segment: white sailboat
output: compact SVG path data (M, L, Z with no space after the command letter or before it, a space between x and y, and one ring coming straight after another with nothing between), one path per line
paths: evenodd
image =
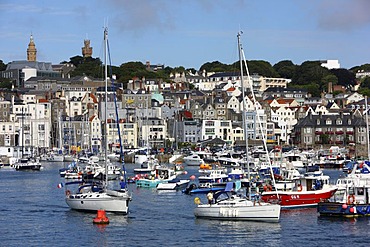
M106 173L105 180L102 184L98 184L98 182L89 183L85 184L80 184L77 192L72 194L70 190L66 190L66 196L65 200L69 207L75 210L86 211L91 211L95 212L98 210L104 210L108 212L111 212L124 214L128 214L129 208L129 203L131 200L131 196L127 188L127 184L123 179L121 182L121 189L117 190L111 190L107 188L108 182L108 176ZM108 42L107 38L108 32L106 27L104 30L105 56L105 125L105 168L107 168L107 147L107 122L107 82L107 62ZM76 183L82 183L80 182L73 182L69 183L66 183L66 185ZM108 169L105 169L107 174Z
M197 196L193 201L198 205L194 210L195 217L199 218L223 220L237 220L254 221L277 222L279 221L280 217L281 206L277 204L273 204L260 202L256 197L254 201L251 198L251 192L249 188L249 199L243 195L238 195L233 189L233 183L229 182L224 191L220 191L213 194L207 194L208 203L203 205ZM237 34L241 73L241 80L243 96L243 119L244 137L247 143L247 132L245 126L245 109L243 81L243 69L242 58L243 53L240 41L240 33ZM248 177L250 182L249 170L248 166Z

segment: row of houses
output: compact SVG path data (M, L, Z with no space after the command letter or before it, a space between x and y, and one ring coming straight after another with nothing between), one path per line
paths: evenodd
M306 90L288 88L291 79L279 78L269 78L254 74L242 82L240 74L227 72L218 73L202 71L194 74L188 73L173 73L169 81L146 78L134 78L123 85L112 82L105 96L105 80L93 78L87 76L71 77L74 66L67 63L58 66L36 61L36 49L31 36L28 52L28 61L16 61L9 63L6 70L1 72L1 77L13 80L16 89L0 92L0 140L1 154L7 155L11 152L23 153L38 152L52 148L62 149L66 151L85 150L99 151L103 149L103 143L105 138L110 147L118 147L120 132L125 147L135 148L144 146L161 147L183 143L197 143L203 140L218 138L231 145L243 142L245 135L250 140L261 140L264 136L271 145L292 144L307 147L336 144L341 145L366 145L367 135L364 114L366 106L364 96L354 92L335 95L327 93L318 98L311 97ZM164 65L152 66L148 62L146 68L153 71L163 69ZM90 44L85 44L85 49L91 57ZM328 84L328 92L333 92L332 85ZM244 97L242 88L248 88ZM252 91L257 98L251 96Z

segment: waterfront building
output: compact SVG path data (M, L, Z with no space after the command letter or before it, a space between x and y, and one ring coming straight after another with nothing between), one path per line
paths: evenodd
M232 135L233 131L232 130L232 122L229 120L203 119L202 123L201 132L202 140L212 139L219 138L229 144L232 144L233 140Z
M311 147L314 145L341 145L345 146L350 144L361 145L365 146L367 141L366 140L367 131L366 130L366 122L363 117L363 116L358 113L352 113L346 114L342 112L338 114L326 115L321 114L315 115L310 113L304 118L299 120L297 124L294 127L294 134L293 140L294 144L303 146L304 147Z

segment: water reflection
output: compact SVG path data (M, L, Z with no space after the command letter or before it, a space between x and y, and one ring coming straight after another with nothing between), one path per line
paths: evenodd
M210 238L218 238L219 236L223 236L223 243L230 246L235 245L241 245L247 242L250 244L257 244L266 243L265 246L276 246L280 244L281 231L282 231L280 223L255 222L251 221L223 221L213 220L199 219L195 219L195 223L199 228L204 230Z

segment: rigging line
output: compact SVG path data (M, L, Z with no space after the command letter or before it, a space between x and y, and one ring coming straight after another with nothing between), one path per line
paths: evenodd
M265 149L267 154L267 158L271 174L272 180L273 180L273 184L276 185L276 182L274 176L273 170L272 168L270 156L268 152L266 138L260 117L258 113L257 106L257 101L254 93L253 86L251 82L249 71L246 60L243 48L240 45L241 53L245 66L247 74L247 80L249 88L250 88L254 103L254 105L257 115L257 121L258 121L261 132L262 137L264 146ZM278 197L279 197L278 191L276 188L276 186L274 186Z
M238 43L239 60L240 66L241 83L242 95L242 120L245 144L246 146L246 152L247 170L249 186L248 187L248 192L249 198L251 201L251 187L250 166L249 160L248 133L248 129L246 125L246 106L245 97L244 80L244 76L242 58L242 45L240 40L241 32L237 33Z
M112 66L110 52L109 43L107 39L107 46L109 63L111 85L113 90L114 102L115 107L116 121L118 132L119 141L120 147L120 161L122 164L124 178L125 182L127 182L125 165L124 164L124 157L122 141L121 132L119 124L119 117L117 104L117 100L116 87L114 83L115 82L113 78Z

